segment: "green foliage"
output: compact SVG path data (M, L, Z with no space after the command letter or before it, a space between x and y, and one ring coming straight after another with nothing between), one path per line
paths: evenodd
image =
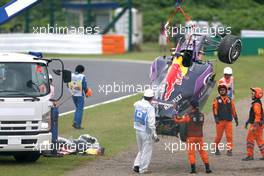
M218 18L224 25L232 27L232 33L238 35L239 35L241 29L250 29L261 30L264 25L264 21L261 19L264 14L263 8L264 8L264 0L231 0L233 1L225 0L191 0L187 1L183 1L182 6L185 12L194 20L203 20L211 22L214 16ZM144 41L157 41L160 25L163 20L167 20L170 13L174 8L174 1L172 0L167 1L163 0L141 0L134 0L134 4L143 12L144 24ZM172 22L176 24L183 23L184 19L182 15L177 15Z
M8 2L10 1L8 0L1 0L0 5L1 6L2 6Z

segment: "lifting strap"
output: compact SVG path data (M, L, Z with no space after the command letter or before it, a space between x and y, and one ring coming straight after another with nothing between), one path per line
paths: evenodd
M183 0L176 0L176 3L175 8L171 13L169 17L165 26L164 27L165 31L167 31L167 28L173 19L176 15L178 13L182 14L184 17L186 22L191 20L190 16L188 16L188 14L184 12L183 7L182 9L181 4ZM170 48L173 48L172 42L171 44L168 34L167 36L166 34L166 39L168 44Z

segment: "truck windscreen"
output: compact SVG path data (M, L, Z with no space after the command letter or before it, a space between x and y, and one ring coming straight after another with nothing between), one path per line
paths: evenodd
M0 97L31 97L31 96L35 97L44 96L50 93L50 88L49 84L48 73L46 65L42 63L16 63L0 62Z

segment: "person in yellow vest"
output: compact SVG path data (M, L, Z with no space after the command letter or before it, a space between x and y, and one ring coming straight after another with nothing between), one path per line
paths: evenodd
M83 73L85 69L84 66L80 65L79 65L75 68L75 72L73 73L72 74L72 80L68 85L70 91L72 95L73 101L76 108L76 110L74 116L73 128L78 129L83 129L81 126L83 114L84 102L84 98L86 95L87 89L88 91L86 79L84 74Z

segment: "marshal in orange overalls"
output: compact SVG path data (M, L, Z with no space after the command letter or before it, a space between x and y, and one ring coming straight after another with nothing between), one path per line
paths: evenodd
M206 173L211 173L212 171L210 170L208 156L203 146L204 146L203 133L204 116L203 114L199 112L199 110L196 106L192 105L193 107L193 111L183 116L182 118L174 117L174 121L177 123L187 123L187 138L188 156L190 165L192 170L191 173L196 173L195 162L196 164L195 154L196 150L198 150L201 158L203 161L205 165L206 171Z
M263 93L262 89L258 88L252 88L252 93L253 91L252 98L253 100L252 105L250 109L249 116L249 118L246 123L245 128L247 129L248 124L250 124L248 131L247 140L247 157L243 159L244 161L253 160L254 158L254 144L256 140L256 142L262 155L262 158L260 159L264 160L264 149L263 130L263 109L262 104L260 99L263 95Z
M233 102L227 95L227 89L226 85L222 84L221 83L218 87L218 91L220 95L214 100L213 105L213 114L215 119L216 125L216 133L215 142L217 147L216 150L216 155L220 154L218 147L224 133L225 131L227 143L228 149L227 154L228 156L232 156L233 142L233 129L232 120L234 119L236 123L236 126L238 126L238 120L234 103Z

